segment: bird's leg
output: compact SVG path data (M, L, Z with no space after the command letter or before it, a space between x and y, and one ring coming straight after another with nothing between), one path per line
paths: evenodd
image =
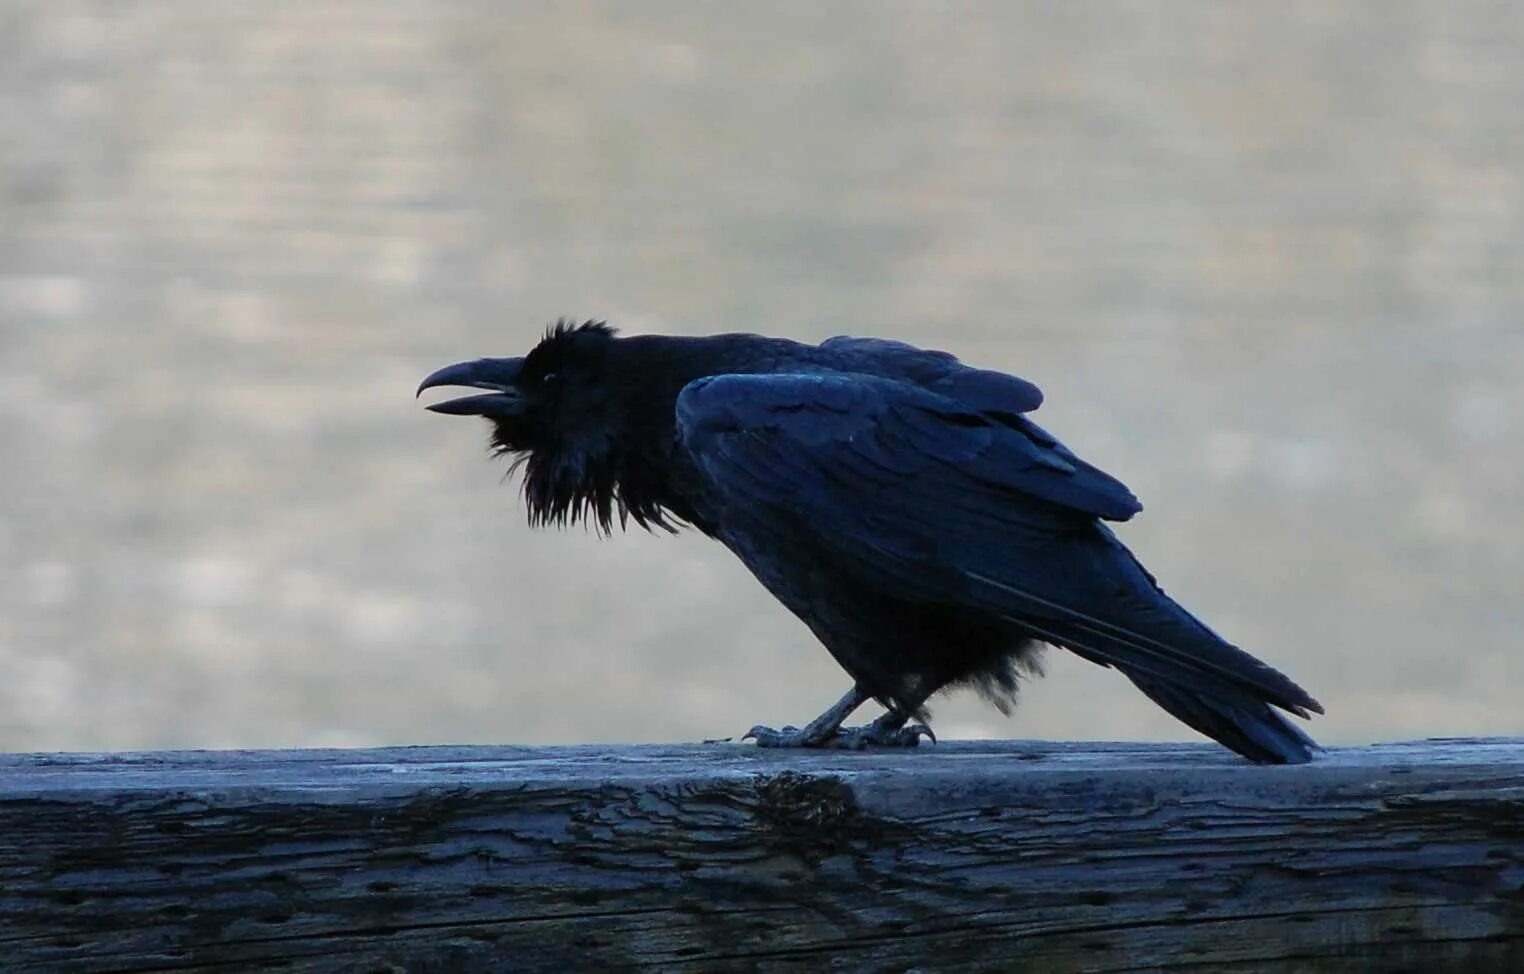
M803 728L787 726L780 731L761 725L755 726L744 735L741 740L754 739L759 747L825 747L835 745L841 725L852 712L869 699L869 695L855 684L852 689L837 702Z

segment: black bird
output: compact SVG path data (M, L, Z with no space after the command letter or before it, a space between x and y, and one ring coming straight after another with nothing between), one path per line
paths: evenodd
M1043 400L1038 388L1020 377L964 366L952 355L880 339L837 337L814 346L748 334L619 337L603 322L560 322L523 358L483 358L435 371L419 387L466 386L486 392L428 406L436 412L489 418L495 450L523 466L523 491L531 525L590 522L606 535L616 522L673 531L686 523L725 544L777 598L810 628L855 682L844 698L802 729L755 727L747 734L763 746L913 745L927 735L925 702L942 688L970 684L1008 713L1021 676L1036 672L1039 644L1053 644L1120 673L1181 721L1257 763L1306 762L1317 745L1275 708L1306 718L1323 708L1291 679L1228 643L1170 598L1103 521L1126 521L1142 507L1124 484L1082 460L1027 417ZM844 719L871 697L888 711L865 727L844 729Z

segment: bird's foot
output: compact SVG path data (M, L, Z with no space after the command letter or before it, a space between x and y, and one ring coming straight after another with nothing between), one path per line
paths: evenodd
M922 724L893 727L874 722L860 727L832 729L824 733L814 732L808 727L802 729L788 725L781 730L759 725L750 729L740 740L755 740L758 747L775 748L808 748L861 750L871 747L917 747L923 737L935 744L936 738L930 728Z
M928 726L918 723L895 727L886 726L875 722L864 726L852 728L844 728L837 733L838 742L835 746L853 749L864 749L868 747L918 747L923 737L932 743L936 743L936 736Z
M828 747L835 734L831 729L823 733L812 732L812 728L807 727L803 729L790 725L779 730L761 725L753 727L741 737L741 741L754 740L759 747L774 748L817 748Z

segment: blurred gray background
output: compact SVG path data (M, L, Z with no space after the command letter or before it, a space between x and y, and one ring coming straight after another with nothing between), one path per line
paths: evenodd
M411 397L422 374L459 358L523 352L556 315L606 318L628 332L754 330L814 341L841 332L903 338L1034 379L1049 395L1039 420L1135 489L1149 509L1121 532L1171 592L1229 637L1295 675L1330 709L1311 729L1324 741L1524 731L1524 529L1524 4L1497 2L1111 3L550 3L420 0L0 0L0 749L701 739L811 717L846 687L830 657L720 547L699 538L532 533L479 424L426 414ZM1008 721L971 695L940 698L936 727L948 736L1191 738L1114 673L1050 652L1049 672Z

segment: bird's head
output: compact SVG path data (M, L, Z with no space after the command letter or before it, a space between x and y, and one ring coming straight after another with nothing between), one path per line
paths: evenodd
M585 517L608 531L616 509L623 516L626 506L619 484L621 469L618 448L624 423L621 386L610 359L615 332L602 322L571 323L562 319L549 329L537 346L522 358L485 358L444 367L425 378L417 392L440 386L472 387L486 392L431 404L427 409L442 414L483 416L493 423L492 444L497 453L510 455L524 470L524 494L531 524L575 522Z

